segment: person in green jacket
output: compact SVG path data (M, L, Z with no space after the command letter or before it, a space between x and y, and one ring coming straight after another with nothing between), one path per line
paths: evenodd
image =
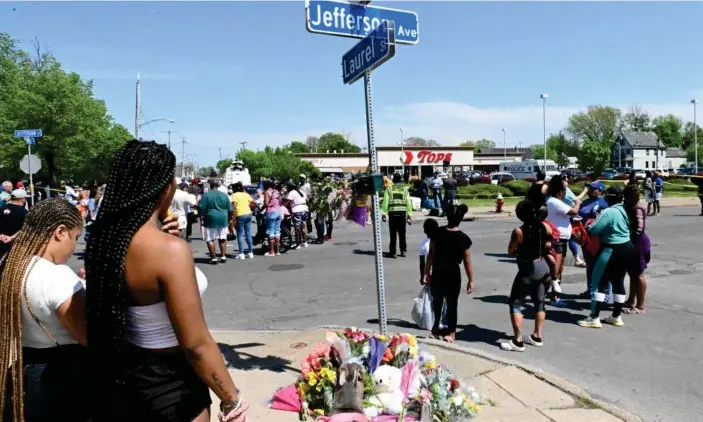
M612 187L607 190L605 199L609 206L588 229L590 237L599 237L601 247L601 251L594 265L592 275L592 291L591 314L585 319L578 321L578 326L593 328L601 328L600 312L604 305L608 282L612 284L614 307L613 316L606 317L603 322L619 327L624 325L621 316L623 306L627 298L624 281L627 273L632 271L639 265L638 256L630 236L630 223L628 215L622 204L623 195L622 188Z
M383 220L388 219L390 234L390 248L388 256L391 258L396 258L396 242L399 236L400 256L405 257L407 252L406 229L406 222L411 225L412 205L409 192L408 187L395 187L392 185L384 188L382 207ZM393 182L395 186L402 181L402 177L395 173Z

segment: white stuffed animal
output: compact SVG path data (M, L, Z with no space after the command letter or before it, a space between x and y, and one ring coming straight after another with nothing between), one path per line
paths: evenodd
M369 398L369 402L387 414L397 415L401 413L403 406L403 394L401 390L402 374L401 369L387 365L383 365L376 369L373 375L375 386L375 394Z

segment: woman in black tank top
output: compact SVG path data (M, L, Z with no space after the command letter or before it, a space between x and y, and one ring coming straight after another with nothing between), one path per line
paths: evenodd
M509 246L508 252L517 257L518 271L513 283L509 299L509 304L514 335L509 342L501 343L501 349L509 351L525 351L524 341L536 346L542 346L542 328L545 318L545 307L544 303L547 285L550 279L550 269L545 259L548 243L551 237L550 229L538 217L538 208L532 200L524 200L517 205L516 215L524 223L521 227L514 229ZM523 316L521 312L522 304L528 295L532 298L535 309L535 327L533 333L523 340L521 329Z

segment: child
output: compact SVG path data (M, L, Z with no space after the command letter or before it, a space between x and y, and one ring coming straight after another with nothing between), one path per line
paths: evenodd
M557 278L556 253L553 247L553 245L559 242L559 233L557 227L553 223L546 219L548 211L546 206L541 206L538 211L538 219L544 223L549 225L552 233L552 237L549 242L545 243L549 253L545 254L545 259L549 267L552 280L556 280Z
M420 277L420 284L424 286L424 277L426 260L429 255L431 239L439 228L438 222L435 219L429 218L423 223L423 230L427 237L421 242L419 247ZM441 330L447 328L446 321L446 303L445 301L442 311L440 326Z

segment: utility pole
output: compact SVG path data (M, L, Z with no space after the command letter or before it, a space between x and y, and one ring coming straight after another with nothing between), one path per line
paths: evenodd
M184 178L185 176L185 145L187 142L185 137L182 137L182 150L181 173L181 178Z
M506 132L504 128L502 130L503 134L503 138L504 154L504 160L507 159L507 149L506 136Z
M241 147L240 151L242 151L246 149L246 146L248 142L244 141L245 142L240 142Z
M221 152L222 148L220 147L218 149L220 162L222 159L222 150Z
M171 149L171 134L174 133L178 133L175 131L167 130L169 131L162 131L163 133L167 133L168 135L168 148Z
M140 76L138 71L136 86L136 97L135 120L135 128L134 135L136 140L139 140L140 118L140 111L141 113L140 104Z

